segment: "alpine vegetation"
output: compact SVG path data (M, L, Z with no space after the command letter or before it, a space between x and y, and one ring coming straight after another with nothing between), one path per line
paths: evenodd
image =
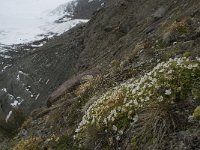
M180 103L183 103L190 100L197 100L200 98L195 93L195 91L199 90L200 78L200 59L198 58L192 60L185 57L178 58L170 59L166 62L162 62L158 64L153 68L151 72L147 73L138 80L131 79L124 83L123 83L107 92L90 106L85 113L77 129L74 138L79 140L80 144L82 140L83 140L89 126L94 126L98 129L103 129L107 133L118 133L116 139L119 140L129 125L130 126L138 121L138 112L144 109L148 110L148 108L161 110L166 110ZM176 126L173 117L169 117L173 126ZM163 136L169 131L164 131ZM170 121L166 124L170 125Z

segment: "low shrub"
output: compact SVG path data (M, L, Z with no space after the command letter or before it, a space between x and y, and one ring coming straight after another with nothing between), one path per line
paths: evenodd
M42 140L42 139L37 137L34 137L30 138L26 140L21 140L15 147L10 149L11 150L42 150L42 148L40 148L39 144Z
M195 119L200 119L200 106L199 106L194 110L193 117Z
M131 79L108 91L100 98L91 105L85 113L77 129L74 138L78 140L81 144L86 134L88 127L93 125L98 129L104 129L108 133L117 133L117 140L121 139L120 137L127 128L131 123L137 122L138 118L138 112L143 110L147 111L149 115L145 115L143 125L145 126L141 132L140 136L149 130L149 135L152 143L154 143L162 140L170 130L177 129L179 122L176 114L179 110L179 104L183 103L187 103L189 98L199 99L194 96L192 91L195 89L199 89L200 79L200 59L191 60L185 57L182 58L169 59L169 61L160 63L155 67L153 68L151 72L147 73L138 80ZM143 140L148 137L145 133Z

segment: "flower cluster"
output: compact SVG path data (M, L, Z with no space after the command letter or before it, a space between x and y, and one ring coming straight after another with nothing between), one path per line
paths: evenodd
M159 63L151 72L147 73L139 79L135 80L131 79L124 83L112 89L107 92L90 106L85 113L76 131L75 138L81 138L81 134L87 129L88 125L94 125L100 128L105 126L113 130L122 130L117 128L117 122L122 118L126 117L134 122L136 117L136 112L141 108L150 106L152 103L161 104L171 104L175 103L177 99L177 95L180 95L179 99L181 99L186 93L190 87L194 87L190 84L194 84L198 80L196 77L200 75L200 59L196 57L196 60L191 60L187 58L183 57L181 58L169 59L169 61Z

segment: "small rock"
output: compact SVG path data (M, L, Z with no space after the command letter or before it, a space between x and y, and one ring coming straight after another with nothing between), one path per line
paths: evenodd
M167 11L167 7L161 6L163 7L161 7L155 11L155 13L151 16L156 20L163 18L163 17L166 13Z
M200 27L198 27L195 31L196 33L200 33Z
M110 32L115 28L113 26L108 26L104 28L104 31L106 32Z
M150 26L146 28L144 32L147 34L148 34L154 31L155 29L155 27L154 26Z
M83 76L82 79L82 80L87 81L93 79L95 77L92 75L85 75L87 76Z
M24 129L22 130L18 133L18 137L27 137L28 135L28 131Z
M192 116L189 116L188 118L188 122L191 123L194 121Z

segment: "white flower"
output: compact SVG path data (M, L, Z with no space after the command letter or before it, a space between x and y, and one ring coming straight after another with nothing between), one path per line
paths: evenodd
M169 69L168 74L170 74L174 71L170 70Z
M74 131L77 133L81 130L78 128Z
M111 119L113 123L115 120L115 118L113 117Z
M156 80L158 79L154 78L153 77L152 84L154 84L158 81Z
M121 135L123 135L124 131L123 133L123 130L120 130L119 133Z
M108 119L104 118L103 122L106 126L107 124L107 120Z
M161 73L165 71L166 70L162 69L159 71Z
M137 106L138 105L138 101L136 100L133 101L135 106Z
M128 118L132 119L134 123L138 121L138 115L132 116L137 110L145 106L146 102L152 100L151 96L155 96L154 91L165 85L165 87L170 87L171 84L167 81L173 80L173 72L180 69L180 74L183 69L190 69L191 73L195 72L197 67L199 67L200 61L200 57L195 61L190 60L186 58L174 58L176 59L171 59L167 62L162 62L153 68L153 70L137 79L133 78L111 89L102 96L89 107L86 112L76 131L77 139L80 133L85 130L90 123L94 123L100 125L102 124L107 125L111 123L113 124L115 120L119 119L123 115L128 115ZM164 95L171 95L173 91L169 88L163 91L163 95L158 95L156 98L157 102L161 102L165 100ZM121 101L116 98L123 89L125 89L125 97L123 101ZM118 131L117 127L114 125L110 128L121 136L124 131ZM161 79L166 80L166 81L160 83ZM120 140L120 137L116 137L116 139ZM172 100L171 103L175 103Z
M116 140L119 141L120 139L119 135L118 137L117 135Z
M194 66L190 64L187 68L190 69L194 68L192 67Z
M114 125L113 124L112 129L113 131L117 131L119 129Z
M165 95L171 95L172 91L171 93L171 89L167 89L169 90L165 90Z
M196 57L196 60L200 62L200 57Z
M198 67L198 64L194 64L193 66L194 68Z
M163 96L159 96L161 97L158 97L158 101L161 102L163 101Z
M147 96L145 99L145 101L149 101L151 99Z
M134 123L138 121L138 117L139 118L137 114L136 114L133 119Z

